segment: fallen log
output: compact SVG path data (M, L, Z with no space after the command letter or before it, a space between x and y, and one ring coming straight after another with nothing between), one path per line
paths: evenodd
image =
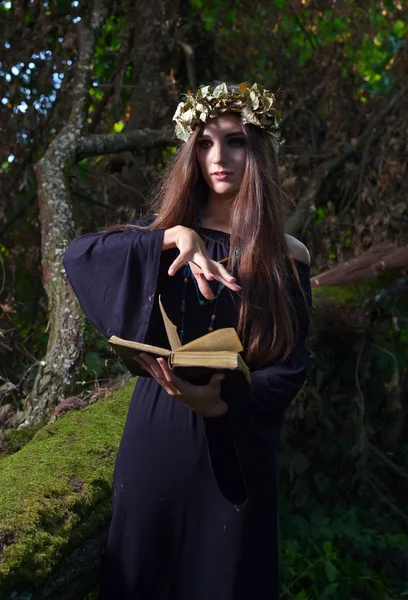
M7 600L78 600L91 591L97 582L99 565L111 515L111 503L113 468L123 429L134 384L133 380L111 396L80 410L70 412L40 429L28 443L18 451L0 460L0 599Z

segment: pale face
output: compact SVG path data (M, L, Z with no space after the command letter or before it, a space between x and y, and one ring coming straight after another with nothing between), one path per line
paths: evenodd
M245 170L247 153L245 140L239 118L235 115L227 114L209 120L205 125L203 130L197 139L196 151L197 159L210 190L217 194L233 197L239 190Z

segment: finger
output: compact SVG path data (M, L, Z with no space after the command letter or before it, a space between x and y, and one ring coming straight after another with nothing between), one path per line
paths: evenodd
M241 287L236 282L236 278L228 273L222 266L216 263L216 270L213 274L215 279L223 283L227 287L235 291L240 291Z
M195 273L200 274L204 276L209 280L214 280L214 277L211 271L211 265L209 261L203 257L200 257L201 260L196 262L192 261L189 262L192 272Z
M152 359L156 361L156 371L159 375L158 374L157 380L167 392L169 395L176 396L180 395L179 391L176 385L171 376L171 372L168 368L167 363L163 358ZM166 367L168 373L164 372ZM170 376L167 374L170 373Z
M152 377L154 377L153 373L148 364L144 361L138 357L134 357L134 360L140 364Z
M211 300L214 298L214 294L210 287L204 274L199 272L196 276L197 283L201 293L206 299ZM225 286L233 291L238 292L242 289L238 284L226 282L224 278L218 275L214 275L213 278L217 280L220 284Z
M235 277L229 274L225 267L220 263L208 257L202 255L198 255L196 262L200 267L200 268L207 278L214 279L216 275L223 277L227 281L235 281Z
M184 252L179 254L179 255L173 262L170 266L168 270L168 274L171 276L175 274L180 268L184 266L187 261L187 254Z
M198 255L195 261L191 261L199 267L202 273L207 280L213 280L215 279L226 286L234 291L240 291L241 287L236 283L236 278L228 273L228 271L219 263L210 259L209 260L205 259L202 255Z
M234 282L228 281L227 282L223 276L221 276L215 275L214 278L225 286L233 291L238 292L241 290L241 286L235 283L235 280Z
M141 355L134 355L133 358L133 360L145 367L146 363L140 356Z
M138 356L147 363L152 372L154 377L159 381L159 380L163 381L165 380L162 369L161 368L157 361L154 357L150 355L145 353L142 353Z
M208 385L216 388L221 386L221 382L225 379L225 374L221 373L220 374L216 374L211 377L209 382Z
M208 259L199 253L198 255L194 257L194 260L190 261L195 266L199 268L199 272L196 268L196 272L201 274L208 280L214 280L214 276L212 270L216 269L215 265L218 264Z
M203 273L191 270L193 273L197 282L197 284L201 293L207 300L211 300L215 297L213 292L208 284L207 279ZM239 285L226 282L222 277L216 275L211 278L216 279L219 283L237 292L242 288Z
M197 284L201 293L206 299L210 300L214 299L214 294L211 289L203 273L199 272L195 273L197 274L194 274Z
M170 368L169 369L168 362L163 358L158 358L157 360L167 381L170 383L174 384L176 383L174 374L173 373Z
M173 372L170 369L166 360L162 358L156 359L158 360L168 387L172 390L172 395L178 396L182 395L182 380L175 376Z
M145 364L146 369L152 376L165 390L168 394L174 396L179 395L177 390L174 385L168 383L165 376L160 363L153 357L147 354L143 353L143 356L147 358L145 360L139 355L140 362Z

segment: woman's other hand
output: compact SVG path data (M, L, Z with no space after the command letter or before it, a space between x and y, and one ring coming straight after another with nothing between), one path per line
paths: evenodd
M213 375L207 385L200 386L191 384L176 376L170 369L165 358L156 358L147 353L142 353L133 359L142 365L144 369L150 373L153 378L165 389L170 396L173 396L199 415L205 417L218 417L224 415L228 409L227 404L220 398L220 387L224 374L219 374Z
M198 286L203 296L209 300L213 299L214 295L207 281L216 280L223 284L227 287L234 291L240 291L241 287L236 284L236 279L228 273L224 266L210 258L204 242L198 233L189 228L182 226L177 226L165 231L164 238L163 249L167 249L173 247L177 247L180 253L170 267L168 272L170 276L173 275L188 262L192 272L197 281Z

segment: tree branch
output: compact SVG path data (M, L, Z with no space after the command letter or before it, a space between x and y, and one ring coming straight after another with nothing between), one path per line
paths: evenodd
M197 88L196 72L195 65L195 60L194 51L191 45L186 43L182 41L179 41L179 45L182 49L184 53L186 62L187 72L188 77L189 85L192 90L196 90Z
M297 112L305 108L307 104L315 99L318 94L324 90L324 82L322 81L312 89L310 93L308 94L293 106L290 111L285 114L280 123L280 127L283 129L287 126L291 119L295 116Z
M315 201L327 177L331 175L341 168L348 158L356 152L373 134L374 138L380 134L379 127L387 115L391 112L401 99L405 99L408 89L408 84L406 83L402 87L392 98L389 103L372 118L364 131L357 140L354 146L350 144L346 150L340 154L326 161L317 167L314 177L310 178L305 191L299 201L293 215L287 220L285 228L286 233L294 235L300 230L309 216L315 209Z
M87 157L127 151L137 151L143 149L164 146L176 145L178 142L174 139L172 130L158 130L144 129L124 133L104 134L95 134L84 137L78 140L76 148L76 158L79 159Z

